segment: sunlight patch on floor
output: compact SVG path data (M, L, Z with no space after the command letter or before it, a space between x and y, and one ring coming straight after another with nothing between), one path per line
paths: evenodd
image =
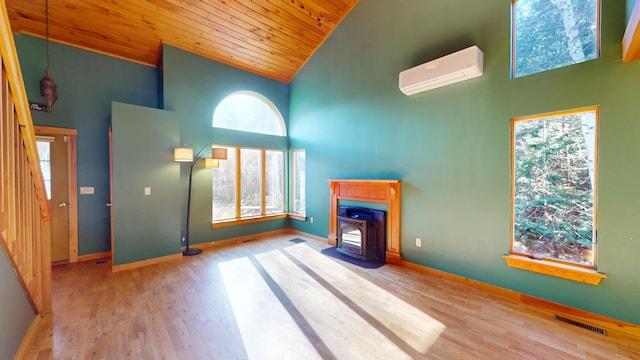
M330 350L337 359L412 359L406 353L347 305L278 250L255 255L260 263L283 291Z
M290 254L328 282L334 287L394 333L421 354L425 354L431 346L435 343L446 327L445 325L385 290L364 279L352 271L303 244L285 248L284 251Z
M297 244L280 249L220 263L219 267L247 354L250 359L317 359L327 355L340 359L409 359L425 355L446 328L443 324L394 295L363 278L353 271L304 244Z
M317 359L321 358L314 347L266 283L258 271L247 257L220 263L219 267L244 345L249 359Z

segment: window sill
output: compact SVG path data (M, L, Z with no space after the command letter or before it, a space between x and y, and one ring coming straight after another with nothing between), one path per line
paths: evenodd
M249 224L254 223L268 221L276 220L286 218L288 215L284 213L277 214L272 214L264 216L252 217L251 218L235 219L220 221L211 222L212 228L219 228L232 226Z
M599 273L595 270L543 260L538 260L516 255L507 255L509 254L501 256L505 259L507 266L520 269L539 273L593 285L598 285L602 279L607 278L607 274Z
M307 219L306 215L301 215L292 213L288 213L287 216L287 218L293 219L301 221L306 222L306 218Z

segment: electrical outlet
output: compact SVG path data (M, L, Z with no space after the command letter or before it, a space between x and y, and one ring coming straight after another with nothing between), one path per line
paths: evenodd
M314 222L314 218L312 217L310 217L310 223L313 224Z
M416 247L421 247L422 245L422 239L420 238L416 238Z

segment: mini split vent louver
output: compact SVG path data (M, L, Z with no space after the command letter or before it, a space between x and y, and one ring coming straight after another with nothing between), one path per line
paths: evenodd
M483 52L476 46L470 47L401 72L399 75L399 87L402 92L407 95L411 95L440 87L483 75Z

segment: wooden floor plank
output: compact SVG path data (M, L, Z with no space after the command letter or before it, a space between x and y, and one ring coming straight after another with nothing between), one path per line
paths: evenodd
M42 320L27 354L30 359L318 359L640 359L640 342L600 335L556 321L538 308L408 268L389 264L377 269L366 269L328 257L319 252L328 245L311 239L299 244L290 241L294 236L276 236L207 249L202 255L111 274L109 263L85 262L58 266L53 269L53 316Z

